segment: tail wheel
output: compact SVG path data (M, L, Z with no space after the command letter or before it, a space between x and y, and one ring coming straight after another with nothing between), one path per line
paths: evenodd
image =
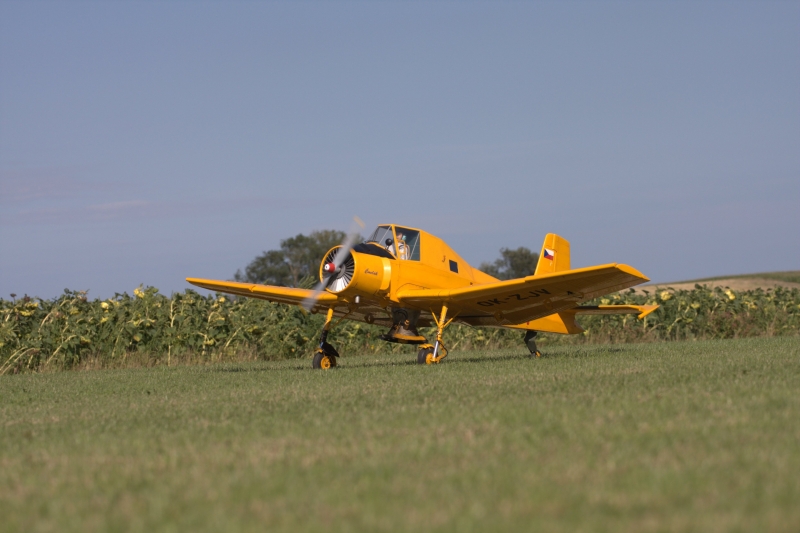
M337 366L336 359L334 355L323 352L321 349L318 349L315 354L312 363L312 368L317 369L321 369L326 370Z
M418 364L432 364L435 362L433 358L433 346L428 345L418 350L418 361L417 359Z

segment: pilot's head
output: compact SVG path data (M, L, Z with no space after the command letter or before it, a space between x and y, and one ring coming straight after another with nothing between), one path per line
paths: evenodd
M392 245L393 241L392 238L387 238L385 242L386 246L388 246Z

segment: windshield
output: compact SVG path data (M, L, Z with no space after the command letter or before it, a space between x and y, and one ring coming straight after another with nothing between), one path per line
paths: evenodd
M395 243L391 225L378 226L372 233L366 242L373 242L379 245L398 259L420 261L420 235L419 231L404 228L397 226L395 229L398 242Z
M391 245L393 240L393 236L391 226L378 226L372 233L366 242L375 242L379 244L384 247Z

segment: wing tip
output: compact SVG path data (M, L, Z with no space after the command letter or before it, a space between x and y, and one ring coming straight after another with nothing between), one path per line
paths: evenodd
M633 276L641 279L643 283L650 281L650 279L635 268L625 264L616 264L616 268L624 272Z
M213 288L221 283L220 281L200 278L188 277L184 279L189 283L193 285L212 290L214 290Z

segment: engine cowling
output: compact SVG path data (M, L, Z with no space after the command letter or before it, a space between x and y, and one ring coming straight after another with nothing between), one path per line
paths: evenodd
M389 259L362 253L350 251L345 259L335 271L331 272L330 265L334 264L338 254L341 250L341 245L331 249L325 256L320 266L320 278L327 281L326 288L331 292L348 296L357 295L365 297L382 296L389 291L391 280L391 264Z

